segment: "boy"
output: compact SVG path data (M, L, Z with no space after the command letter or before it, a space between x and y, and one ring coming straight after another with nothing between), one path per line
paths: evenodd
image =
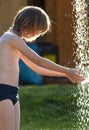
M27 41L31 42L35 40L40 36L44 35L46 32L50 30L51 24L50 20L48 16L41 8L33 6L28 6L26 7L25 7L17 13L16 17L14 18L13 23L9 30L5 33L4 33L0 39L0 130L19 130L20 118L20 111L19 102L17 96L18 92L18 88L19 68L19 59L22 59L26 65L27 65L33 70L41 75L54 76L64 76L68 78L73 82L75 83L79 83L84 80L84 77L80 75L80 74L77 70L61 66L50 61L46 59L41 57L32 50L26 45L25 41Z

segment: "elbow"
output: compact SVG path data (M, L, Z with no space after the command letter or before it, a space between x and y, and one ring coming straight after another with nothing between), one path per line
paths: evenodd
M43 61L43 57L39 57L37 60L36 59L34 63L38 66L41 67L42 66L44 62ZM39 70L39 69L38 68L38 70Z

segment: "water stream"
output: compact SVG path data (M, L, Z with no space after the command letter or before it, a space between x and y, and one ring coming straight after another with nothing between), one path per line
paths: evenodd
M88 16L87 8L88 10L88 5L86 1L87 0L73 0L73 6L74 18L75 16L74 21L74 42L76 45L76 50L75 52L76 56L75 58L76 68L80 70L83 75L85 75L86 79L85 81L80 84L78 84L78 92L77 107L78 105L77 116L78 119L77 124L78 130L89 130L89 27L88 25L89 23L87 15Z

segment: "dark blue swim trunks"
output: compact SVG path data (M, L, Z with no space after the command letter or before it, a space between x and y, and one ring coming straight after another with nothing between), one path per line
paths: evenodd
M18 95L18 88L13 86L4 84L0 84L0 101L8 99L12 101L13 105L19 100Z

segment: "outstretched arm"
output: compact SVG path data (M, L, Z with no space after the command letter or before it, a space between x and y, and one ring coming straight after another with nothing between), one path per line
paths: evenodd
M70 68L59 65L49 60L39 56L38 54L28 47L24 41L19 37L18 36L13 38L11 43L12 47L13 47L22 53L22 55L23 55L32 62L38 66L49 70L64 74L65 76L66 77L70 80L75 83L79 83L84 80L84 77L80 75L80 72L75 69Z
M35 64L23 55L22 54L21 59L28 67L29 67L34 71L40 75L46 76L50 76L61 77L65 77L65 74L63 73L58 72L47 69L39 66Z

